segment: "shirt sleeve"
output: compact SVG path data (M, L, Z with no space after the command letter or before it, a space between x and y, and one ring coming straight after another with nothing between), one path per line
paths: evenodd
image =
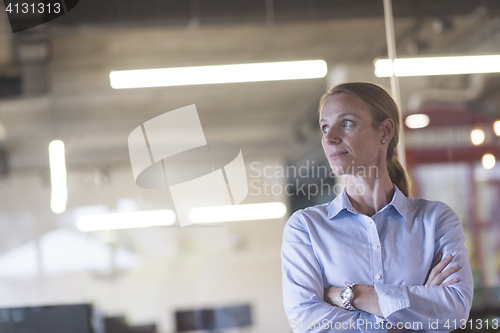
M461 222L455 212L444 203L440 203L435 226L435 242L434 255L440 252L444 257L451 254L455 257L445 269L457 264L462 267L444 281L447 281L455 277L459 279L458 283L446 287L438 286L412 286L390 285L375 285L375 289L379 298L379 305L384 316L391 324L404 323L409 323L417 326L421 325L423 329L451 331L459 328L468 318L471 307L473 294L473 278L467 254L467 249L464 244L465 238Z
M324 301L324 291L321 266L314 253L308 233L301 220L301 211L297 211L290 218L285 226L281 253L282 259L282 282L284 307L291 328L295 333L304 332L387 332L376 317L361 311L350 311L331 305Z

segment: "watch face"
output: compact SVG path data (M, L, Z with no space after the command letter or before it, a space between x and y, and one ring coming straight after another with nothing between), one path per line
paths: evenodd
M341 291L341 292L340 296L345 299L351 299L353 298L353 294L352 290L345 288Z

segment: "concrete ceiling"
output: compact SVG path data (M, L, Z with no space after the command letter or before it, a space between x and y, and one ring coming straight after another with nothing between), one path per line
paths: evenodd
M3 149L9 155L10 177L0 183L0 253L65 224L49 211L50 189L48 178L48 145L51 140L62 139L66 145L67 166L70 180L70 209L86 205L105 204L112 208L118 197L138 197L143 209L159 209L162 196L136 187L129 171L130 165L127 143L128 134L140 124L162 113L196 103L207 141L231 141L241 147L245 160L272 158L282 158L293 162L307 154L321 155L316 115L319 98L329 84L346 80L366 80L389 86L389 80L373 77L373 59L387 56L382 1L360 0L274 0L274 21L265 8L266 1L149 1L150 9L143 7L144 1L81 0L68 14L47 24L12 35L4 10L0 12L0 79L22 76L24 93L18 96L0 97L0 121L6 131L3 138L0 125L0 163ZM399 0L394 2L395 24L398 56L500 53L500 1ZM124 90L112 90L108 73L113 70L257 62L324 58L330 71L326 79ZM500 80L497 74L488 74L480 81L464 76L401 78L403 107L413 93L429 89L443 89L460 92L477 81L485 83L485 88L468 102L473 109L493 117L500 117ZM114 167L121 176L113 189L98 186L93 180L96 169L113 173Z
M5 15L0 13L0 69L22 68L19 48L34 41L46 46L44 81L45 93L0 99L0 115L7 134L2 146L8 151L10 168L13 173L35 173L48 169L47 145L51 140L62 139L67 145L68 170L129 164L127 138L129 133L141 123L165 112L191 104L196 104L208 141L230 141L242 146L244 156L281 156L291 159L305 149L293 140L297 122L305 118L314 120L318 100L328 83L326 79L124 90L113 90L108 82L110 70L310 59L325 59L331 71L337 66L344 65L348 72L346 79L374 81L388 86L388 80L374 78L372 70L372 59L386 56L385 28L380 5L371 1L316 1L308 7L309 2L295 1L289 5L275 0L275 14L272 28L266 18L264 2L258 6L251 2L202 2L193 0L186 8L180 1L157 2L149 9L139 9L138 1L126 1L119 11L112 3L104 3L100 11L92 10L93 0L83 1L70 13L48 24L14 35L9 31ZM500 52L499 2L464 1L452 6L428 1L397 1L395 5L398 55L434 55ZM412 91L431 87L462 89L468 85L466 76L439 78L410 78L401 80L404 103ZM494 75L490 75L489 96L497 96L498 84ZM436 27L441 22L446 29L441 33L437 32ZM170 8L169 15L160 20L161 14Z

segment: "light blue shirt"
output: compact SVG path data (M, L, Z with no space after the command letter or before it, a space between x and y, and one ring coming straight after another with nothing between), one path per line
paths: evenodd
M385 332L389 323L416 330L438 330L447 332L459 328L468 318L473 296L473 282L462 225L458 217L451 208L442 202L408 198L394 185L395 192L391 202L371 217L360 213L352 206L345 190L331 202L296 211L289 219L285 227L281 254L284 307L293 332ZM374 285L383 318L361 311L351 311L330 305L324 301L324 289L332 286L343 287L350 283ZM454 258L447 268L459 263L462 268L447 279L459 278L460 282L446 287L438 286L424 286L434 258L439 251L445 256L452 254Z

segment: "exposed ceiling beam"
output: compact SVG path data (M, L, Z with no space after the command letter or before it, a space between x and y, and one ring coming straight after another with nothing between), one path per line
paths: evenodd
M188 25L194 17L198 24L229 23L255 21L265 22L266 17L265 1L219 0L182 1L178 0L162 1L158 0L145 2L141 0L115 1L87 0L81 2L69 13L53 21L51 25L75 26L82 25L119 25L123 26L152 25ZM286 21L351 18L360 17L383 17L383 10L382 1L362 0L273 0L274 13L276 22ZM428 17L461 16L468 15L479 7L483 7L490 16L500 15L500 2L493 0L480 1L474 0L399 0L393 2L394 17Z

